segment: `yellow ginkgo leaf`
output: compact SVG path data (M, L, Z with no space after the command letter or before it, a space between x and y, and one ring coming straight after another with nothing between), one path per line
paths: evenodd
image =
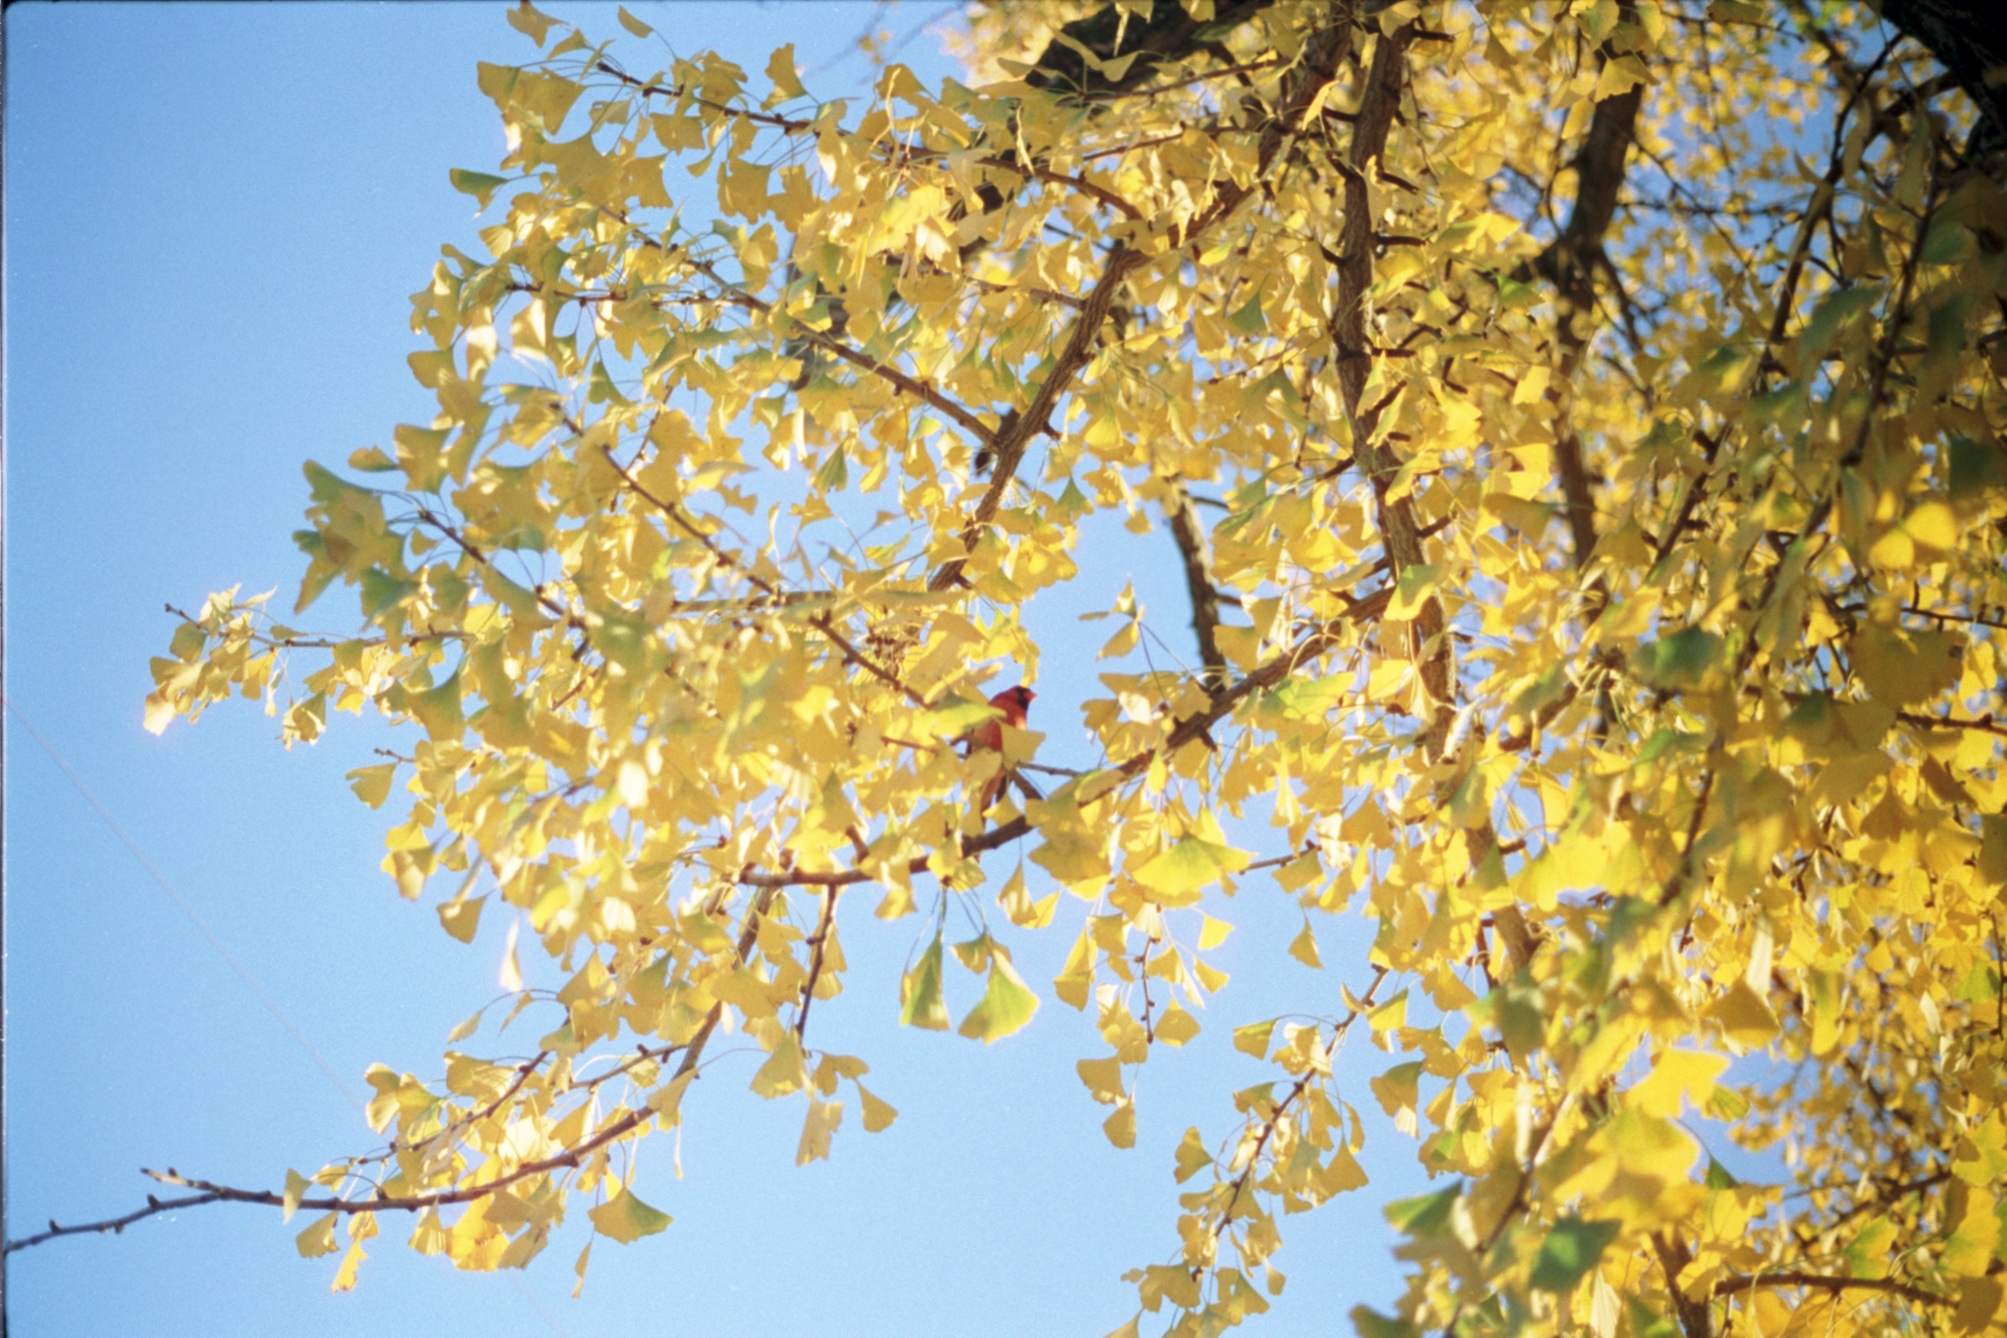
M624 1244L665 1230L674 1219L645 1203L623 1185L611 1198L590 1210L587 1214L597 1232Z

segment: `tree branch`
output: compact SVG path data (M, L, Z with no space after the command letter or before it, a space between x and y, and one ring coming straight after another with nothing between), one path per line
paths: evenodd
M645 96L688 97L691 104L732 116L745 118L748 122L774 129L792 138L815 133L815 121L738 108L693 94L683 85L647 83L618 69L602 59L592 67ZM993 155L975 159L976 163L1076 189L1135 220L1141 217L1140 211L1119 195L1090 181L1009 157ZM946 152L896 143L881 157L892 163L939 161L951 156Z
M1303 637L1297 644L1253 670L1232 687L1213 696L1207 708L1178 722L1157 746L1141 750L1108 772L1122 782L1145 771L1153 759L1196 741L1251 694L1273 688L1305 662L1338 644L1337 628L1341 622L1362 622L1382 615L1393 593L1390 587L1356 601L1339 617ZM873 881L876 875L859 867L841 870L760 872L746 869L736 879L742 885L766 888L847 886ZM966 855L980 854L1015 841L1034 830L1028 818L1020 816L961 842L960 851ZM930 855L910 856L905 872L918 875L928 868Z
M1211 1233L1216 1246L1219 1236L1231 1226L1235 1207L1260 1168L1259 1159L1291 1105L1300 1098L1318 1074L1313 1067L1302 1073L1265 1119L1241 1170L1234 1179L1226 1203L1213 1221ZM1357 1002L1359 1007L1350 1010L1334 1027L1332 1037L1324 1049L1327 1065L1353 1023L1375 1003L1377 992L1390 974L1390 969L1383 965L1376 968L1372 982ZM1201 1267L1193 1265L1192 1275L1197 1278Z
M1562 355L1558 384L1549 394L1561 410L1593 333L1586 327L1596 309L1595 271L1603 257L1603 240L1614 220L1625 175L1625 165L1643 95L1643 85L1634 85L1624 92L1598 101L1582 145L1573 161L1577 179L1576 199L1568 223L1554 241L1530 262L1529 269L1553 282L1561 299L1557 323ZM1564 426L1556 438L1555 464L1561 483L1576 569L1587 567L1597 541L1595 500L1579 434ZM1636 6L1625 0L1619 6L1620 22L1637 22ZM1608 42L1599 49L1600 64L1616 58Z
M1650 1240L1664 1274L1667 1290L1672 1299L1675 1313L1685 1338L1713 1338L1712 1314L1706 1300L1689 1297L1678 1284L1678 1277L1692 1261L1692 1253L1685 1243L1665 1230L1651 1233Z
M776 601L788 602L789 594L722 549L709 534L684 515L681 507L656 496L615 459L610 445L602 444L601 450L608 462L630 490L660 510L675 524L693 537L722 564L740 573ZM894 673L865 655L838 629L829 614L810 615L806 621L834 644L845 661L881 680L924 709L931 709L931 703Z
M294 1208L348 1214L389 1211L415 1211L479 1201L521 1181L551 1172L575 1168L591 1153L635 1131L656 1115L654 1109L630 1110L566 1151L519 1165L477 1185L428 1193L394 1196L381 1194L365 1199L333 1195L299 1199ZM266 1190L245 1190L183 1175L171 1168L165 1171L143 1171L156 1180L201 1191L184 1199L156 1202L125 1217L72 1228L51 1227L49 1231L4 1246L7 1253L65 1235L96 1231L118 1231L126 1224L168 1209L228 1201L286 1208L285 1195ZM715 1002L686 1048L671 1080L693 1072L722 1018L725 1003ZM776 895L771 887L756 897L736 946L738 962L745 963L756 941L759 923Z
M1713 1288L1713 1297L1724 1297L1759 1288L1805 1287L1831 1290L1836 1293L1843 1290L1869 1290L1897 1296L1922 1304L1941 1306L1957 1305L1957 1298L1945 1296L1894 1280L1832 1276L1787 1270L1729 1277L1718 1281Z
M972 551L982 526L993 520L1035 433L1047 430L1050 414L1091 357L1100 329L1126 276L1149 261L1150 255L1119 243L1109 252L1100 277L1085 301L1053 368L1023 410L1013 410L986 444L994 462L990 483L963 530L964 547ZM1263 127L1255 168L1245 185L1230 181L1220 187L1211 204L1187 226L1169 228L1168 239L1174 249L1182 248L1226 218L1260 188L1281 149L1299 130L1318 93L1334 78L1351 36L1351 16L1347 13L1313 35L1287 85L1284 105ZM966 558L953 558L942 564L929 580L929 588L938 592L959 582Z
M1997 80L1997 71L2007 63L2007 32L2001 27L1999 11L1992 0L1883 0L1881 17L1929 49L1953 76L1981 114L1967 150L1985 153L2007 147L2007 90Z
M1227 664L1216 637L1220 618L1220 598L1213 579L1213 558L1209 538L1191 495L1181 479L1165 479L1169 496L1165 505L1170 529L1181 555L1193 613L1192 620L1207 691L1215 690L1227 683Z
M1964 718L1949 716L1935 716L1926 713L1899 711L1895 717L1902 723L1933 729L1961 729L2007 737L2007 724L1999 723L1990 712L1983 716L1974 718Z
M1051 413L1078 373L1090 360L1098 335L1124 279L1147 260L1145 254L1119 244L1109 254L1099 279L1085 300L1053 368L1023 410L1012 410L992 434L986 428L980 436L993 462L990 483L962 530L965 549L973 550L982 526L993 520L1034 435L1045 429ZM967 559L953 558L943 563L930 577L927 588L937 592L958 584Z
M1338 295L1332 325L1336 373L1360 463L1367 472L1375 497L1376 523L1394 576L1423 560L1422 538L1407 498L1389 501L1389 488L1400 462L1375 434L1380 408L1361 405L1373 358L1367 295L1373 281L1373 218L1366 172L1382 157L1405 82L1405 53L1414 36L1411 22L1378 39L1365 80L1348 156L1350 171L1344 172L1344 219L1337 253ZM1455 684L1443 631L1444 617L1440 602L1431 595L1417 614L1414 634L1417 649L1434 641L1439 648L1422 663L1422 678L1434 706L1426 730L1431 761L1440 753L1454 708Z
M1334 364L1358 459L1366 473L1374 495L1374 519L1392 575L1424 562L1424 536L1407 497L1390 498L1390 486L1401 462L1375 434L1380 407L1361 405L1374 354L1367 298L1373 282L1375 220L1366 175L1383 156L1406 81L1405 56L1416 32L1412 21L1379 37L1364 80L1344 177L1344 218L1337 254L1338 295L1330 329L1335 353ZM1455 653L1440 600L1431 593L1417 611L1410 628L1410 642L1431 707L1420 738L1424 753L1432 764L1445 760L1456 709ZM1518 964L1530 961L1534 937L1516 905L1496 911L1493 923ZM1497 849L1498 839L1488 820L1464 830L1471 867L1479 867Z
M883 379L901 391L919 399L941 412L985 444L993 445L993 433L973 412L924 383L893 366L876 360L827 334L797 323L796 334L807 342ZM722 299L763 315L774 312L773 305L725 280L709 262L690 254L686 249L680 258L718 285Z
M51 1218L47 1230L32 1236L5 1242L4 1253L8 1254L66 1236L85 1234L121 1233L125 1227L145 1218L161 1213L223 1200L227 1196L221 1193L207 1192L176 1199L160 1200L149 1194L148 1206L122 1216L84 1224L60 1226Z
M805 1038L805 1031L816 988L823 973L828 941L834 930L835 909L842 890L840 886L829 886L823 893L818 925L810 942L811 954L810 966L801 989L801 1000L794 1029L798 1041ZM860 847L864 844L852 828L853 841Z

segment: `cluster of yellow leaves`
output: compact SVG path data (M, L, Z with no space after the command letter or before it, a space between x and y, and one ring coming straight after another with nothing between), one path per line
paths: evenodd
M801 1160L828 1155L850 1082L869 1130L891 1122L859 1059L811 1048L810 1004L842 989L841 894L872 886L879 917L927 916L899 997L904 1022L994 1041L1026 1025L1038 1003L997 931L948 946L945 911L984 882L981 853L1023 835L1047 892L1015 874L996 900L1020 931L1053 924L1060 889L1090 904L1054 992L1092 1017L1109 1050L1078 1066L1117 1146L1136 1139L1134 1065L1197 1036L1226 927L1199 904L1262 864L1307 917L1291 955L1320 966L1311 912L1372 918L1371 988L1231 1032L1275 1077L1234 1094L1231 1131L1181 1143L1176 1254L1131 1276L1174 1334L1214 1333L1268 1307L1281 1217L1361 1186L1365 1124L1333 1070L1356 1021L1393 1062L1366 1093L1448 1186L1391 1208L1411 1274L1399 1315L1355 1314L1363 1332L1657 1334L1734 1314L1763 1333L1869 1331L1921 1311L1975 1333L1997 1323L2007 1169L2000 890L2007 875L1999 697L2007 200L1915 97L1919 59L1853 72L1853 95L1791 28L1671 17L1647 0L1346 7L1285 0L1118 95L1067 99L1020 77L1060 17L1003 6L975 22L993 82L931 91L890 65L863 106L809 102L785 48L759 80L712 54L643 75L525 4L511 14L543 59L479 72L510 136L504 176L458 171L455 184L498 210L480 259L448 247L412 314L435 347L410 359L440 412L332 470L312 464L302 609L336 581L357 591L362 623L339 637L296 632L226 593L179 627L147 708L153 729L234 692L267 698L291 741L365 706L423 732L410 757L353 774L366 803L410 795L384 863L409 898L451 872L439 917L464 942L496 894L569 979L555 995L523 989L512 929L504 985L558 1021L520 1067L449 1053L443 1083L372 1070L384 1198L423 1208L412 1244L472 1269L523 1265L584 1193L595 1232L627 1242L669 1223L615 1175L614 1150L668 1126L712 1034L733 1026L759 1044L754 1093L804 1101ZM1216 672L1113 672L1080 711L1099 764L975 813L983 782L1026 761L1041 736L1006 728L1003 755L956 749L1002 666L1036 677L1025 607L1075 577L1082 527L1113 514L1144 534L1191 510L1194 489L1216 493L1203 564L1228 604ZM1539 227L1599 106L1645 86L1634 160L1664 169L1602 248L1611 317L1568 309L1538 276ZM1741 1185L1700 1151L1688 1107L1751 1147L1783 1146L1794 1187ZM349 1211L348 1286L375 1217L344 1199L300 1236L302 1253L329 1253ZM948 949L986 990L957 1025L942 989ZM1593 489L1592 548L1571 547L1564 474ZM1258 860L1226 834L1266 820L1283 855ZM1106 653L1125 656L1142 630L1131 598ZM1762 1053L1781 1067L1731 1083L1728 1057Z

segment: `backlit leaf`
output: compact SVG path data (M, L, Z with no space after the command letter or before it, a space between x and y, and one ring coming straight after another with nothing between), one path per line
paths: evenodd
M587 1214L597 1232L624 1244L665 1230L674 1219L643 1202L623 1185L617 1192L605 1202L591 1209Z
M934 1030L946 1030L950 1024L942 988L942 939L937 935L915 966L907 972L902 981L901 1022L905 1025Z
M1030 1021L1038 1006L1037 997L1024 983L1006 958L996 953L990 960L988 983L984 996L962 1021L958 1030L962 1036L980 1039L988 1044L1018 1031Z

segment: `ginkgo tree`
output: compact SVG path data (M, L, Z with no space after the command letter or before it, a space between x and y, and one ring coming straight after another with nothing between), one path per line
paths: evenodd
M758 1044L748 1097L799 1103L801 1161L827 1156L848 1107L868 1132L895 1118L860 1057L823 1049L815 1024L848 982L843 935L871 916L919 926L903 980L863 980L847 1005L992 1042L1030 1023L1042 989L1012 965L1023 935L1075 935L1052 991L1105 1039L1077 1068L1116 1146L1135 1141L1138 1066L1216 1026L1271 1072L1180 1143L1163 1256L1136 1268L1137 1331L1212 1335L1268 1308L1289 1216L1366 1185L1363 1105L1409 1135L1434 1192L1388 1205L1409 1282L1394 1314L1353 1313L1362 1334L1999 1333L2007 1313L2007 917L2000 632L2007 624L2007 207L1995 45L1976 6L1575 0L1119 0L972 10L963 33L970 79L931 89L888 63L867 99L816 101L786 48L757 76L712 55L673 57L625 10L614 42L516 7L531 58L478 71L509 135L497 170L452 174L484 210L483 256L449 248L413 301L414 371L439 412L338 464L311 463L299 613L340 584L360 600L354 625L328 635L227 591L178 626L145 709L155 731L234 695L265 701L289 742L312 742L343 709L407 725L409 753L351 774L357 796L392 813L384 869L464 942L492 903L523 917L501 970L536 1054L482 1059L500 1018L470 1018L433 1081L378 1065L368 1115L389 1142L266 1190L160 1173L183 1197L278 1204L346 1288L387 1213L462 1269L521 1267L560 1234L632 1243L669 1221L620 1177L633 1145L669 1130L721 1031ZM1068 769L986 700L1039 671L1027 614L1080 579L1079 536L1111 517L1157 544L1190 593L1190 629L1116 606L1105 697L1040 708L1088 740ZM1211 953L1228 927L1219 895L1261 880L1302 906L1297 955L1316 960L1310 916L1364 916L1372 948L1328 969L1287 1020L1241 1016ZM1776 1183L1743 1183L1701 1152L1695 1120L1776 1156ZM1332 1058L1355 1033L1388 1054L1366 1091L1340 1090ZM1146 632L1185 647L1187 666L1125 659ZM1001 910L973 940L947 941L954 906ZM567 983L524 988L520 955L543 953Z

